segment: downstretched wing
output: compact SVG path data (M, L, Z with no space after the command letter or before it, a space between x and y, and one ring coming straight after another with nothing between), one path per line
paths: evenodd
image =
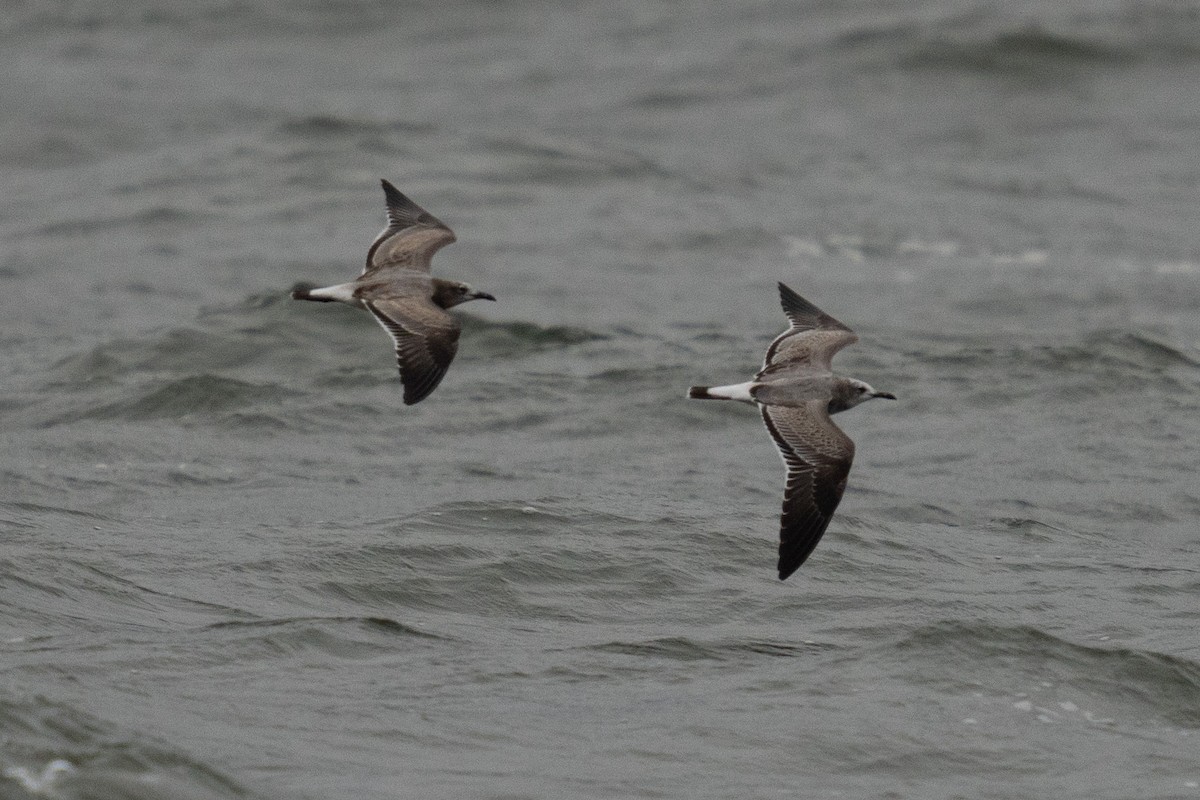
M363 275L385 269L406 269L429 273L432 256L441 248L455 241L456 237L451 229L398 190L387 179L381 181L385 195L388 225L375 239L368 252Z
M855 450L853 442L829 417L826 400L816 400L799 407L763 406L761 410L765 425L775 441L787 471L781 519L778 570L780 580L786 579L804 563L821 539L843 495Z
M384 299L364 302L367 308L393 339L401 381L404 387L404 403L410 405L420 402L436 388L446 373L456 353L462 323L426 298L409 297L401 299Z
M771 343L764 358L763 373L777 371L783 367L812 366L821 371L830 371L832 356L842 348L857 341L858 337L847 326L825 313L784 284L778 283L782 307L791 325Z

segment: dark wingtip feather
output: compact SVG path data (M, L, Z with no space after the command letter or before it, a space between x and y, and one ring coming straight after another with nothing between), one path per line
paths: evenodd
M818 526L806 531L799 531L801 535L789 540L780 542L777 567L780 581L785 580L799 569L809 558L823 537L829 519L825 518ZM781 536L786 534L781 530Z
M693 386L689 388L687 397L690 399L709 399L708 387L698 386Z
M782 546L777 567L780 582L785 580L796 572L807 559L813 548L809 548L808 551L798 557L796 552L784 553Z
M794 326L803 329L810 329L814 328L851 330L848 326L824 312L812 303L801 296L780 280L778 287L782 309Z
M380 178L381 185L385 194L385 198L390 220L404 227L420 224L431 225L449 229L442 221L435 217L398 189L386 179Z
M827 316L821 310L789 287L780 281L778 287L782 308L789 316L794 313L819 317Z
M386 205L393 212L408 217L415 221L423 211L409 198L401 192L391 183L385 179L381 179L381 185L385 194Z

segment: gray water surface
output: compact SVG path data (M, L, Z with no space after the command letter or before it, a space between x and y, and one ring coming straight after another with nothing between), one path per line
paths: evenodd
M32 3L17 4L0 25L0 387L0 798L100 798L1186 798L1200 795L1200 226L1200 14L1180 2L922 3L247 3ZM745 381L784 322L773 286L781 279L861 334L835 366L901 398L837 417L859 448L843 504L814 556L784 584L773 573L783 468L753 409L687 402L689 384ZM387 177L458 232L434 269L497 295L499 303L467 305L459 355L441 387L421 405L404 407L387 335L362 311L290 302L289 286L351 279L384 218L378 178Z

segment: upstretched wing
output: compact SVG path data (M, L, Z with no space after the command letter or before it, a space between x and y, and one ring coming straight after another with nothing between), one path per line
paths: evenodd
M398 190L386 179L381 181L386 200L388 225L375 239L368 252L363 275L385 269L408 269L429 273L432 256L441 248L455 241L456 237L451 229Z
M791 325L772 342L766 353L761 374L779 370L786 367L811 366L821 371L830 371L832 356L842 348L857 341L858 337L847 326L825 313L784 284L778 283L782 307Z
M761 410L765 425L775 441L787 470L786 483L781 518L778 570L780 580L786 579L802 565L821 539L843 495L855 450L853 442L829 417L826 400L814 400L800 407L763 406Z
M393 339L401 381L404 387L403 403L410 405L420 402L436 388L446 373L456 353L462 323L424 297L410 297L402 299L384 299L364 302L367 308Z

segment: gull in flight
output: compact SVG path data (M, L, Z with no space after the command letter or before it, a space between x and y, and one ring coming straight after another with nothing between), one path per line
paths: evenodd
M751 382L713 387L692 386L688 398L734 400L756 404L785 464L787 474L781 519L778 570L780 580L786 579L803 564L821 539L843 494L855 451L854 442L831 420L831 416L873 398L896 399L894 395L879 391L862 381L833 374L830 360L840 349L859 340L849 328L797 294L783 283L778 283L782 307L791 325L769 345L762 368Z
M438 386L456 353L461 329L461 322L445 310L474 299L496 300L491 294L474 290L465 283L431 277L432 255L457 239L450 228L412 201L386 180L381 180L386 202L388 224L369 247L364 270L355 281L322 288L295 287L291 298L321 302L343 302L369 311L393 339L403 389L403 403L410 405L420 402Z

